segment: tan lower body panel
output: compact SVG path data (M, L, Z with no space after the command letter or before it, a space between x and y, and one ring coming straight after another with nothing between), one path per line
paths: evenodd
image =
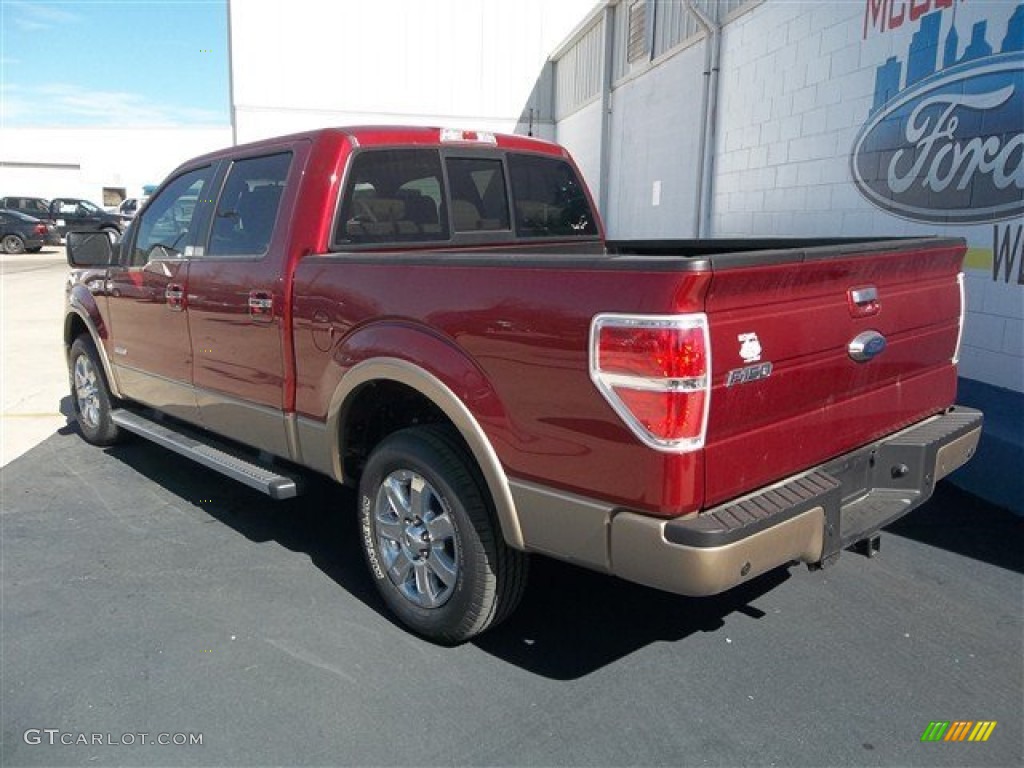
M608 532L612 507L589 499L526 482L511 480L510 489L518 511L523 538L527 551L542 553L604 572L609 570L608 545Z
M937 482L966 463L975 453L982 431L980 427L938 449L936 460L936 464L934 472L935 482Z
M667 521L623 511L613 517L611 529L611 572L625 579L682 595L703 596L719 593L792 560L814 563L820 560L823 548L824 510L819 506L797 516L733 543L717 547L701 548L678 545L668 542L662 534Z

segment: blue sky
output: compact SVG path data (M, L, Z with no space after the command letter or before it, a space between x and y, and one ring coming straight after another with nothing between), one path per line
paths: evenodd
M224 125L229 123L227 0L0 0L0 123L4 127L112 127Z

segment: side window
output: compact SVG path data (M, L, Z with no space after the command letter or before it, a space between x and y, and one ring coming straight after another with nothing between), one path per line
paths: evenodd
M515 207L517 235L523 237L597 236L598 232L596 219L591 210L582 184L569 164L557 158L526 155L510 155L508 159Z
M397 149L393 150L369 150L360 153L353 159L334 234L334 243L339 246L373 243L408 242L430 242L449 239L449 234L440 160L436 149Z
M212 165L183 174L176 178L153 199L149 207L137 221L135 238L131 249L130 266L141 266L154 259L181 258L186 245L192 244L195 233L192 225L195 208L210 180L212 173Z
M233 161L217 204L210 241L205 256L250 255L262 255L267 251L275 224L292 157L291 151L278 154Z
M451 192L453 225L456 232L510 230L508 204L502 162L496 159L458 158L448 158L446 164Z

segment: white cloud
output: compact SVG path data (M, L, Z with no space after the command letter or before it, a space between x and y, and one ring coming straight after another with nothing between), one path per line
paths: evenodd
M169 127L185 125L222 125L228 122L226 114L218 111L155 101L141 94L128 91L87 89L69 84L52 83L35 86L30 89L6 84L0 87L0 113L6 127L37 125L78 127Z
M19 30L29 32L36 32L53 29L55 27L80 21L81 17L63 7L57 7L43 3L27 2L20 0L8 0L5 4L6 8L5 13L7 20Z

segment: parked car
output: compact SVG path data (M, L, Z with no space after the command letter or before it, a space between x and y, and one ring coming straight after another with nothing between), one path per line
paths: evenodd
M53 224L59 237L64 237L67 231L102 231L112 238L123 231L127 219L121 215L109 213L90 201L77 198L59 198L49 201L43 198L25 197L5 197L0 200L0 206L18 211Z
M118 214L110 214L97 205L87 200L75 198L56 198L50 202L50 217L62 237L69 231L98 231L106 233L112 238L123 231L126 219Z
M144 197L138 198L130 197L121 202L117 209L117 213L127 219L133 218L138 211L144 204L148 198Z
M47 227L45 223L15 210L0 209L0 250L8 254L16 254L26 252L38 252L46 242L47 232Z
M0 208L17 211L41 220L47 220L50 216L50 202L48 199L36 197L12 196L0 198Z
M983 415L954 405L963 321L963 238L606 241L590 196L566 149L528 137L424 128L364 127L322 130L235 147L190 160L171 174L118 244L90 233L69 235L65 342L77 423L85 440L104 446L132 431L278 499L301 494L303 472L318 472L356 488L358 536L371 577L390 610L412 630L443 643L462 642L509 616L525 589L529 553L544 554L682 595L714 595L795 560L825 568L852 544L874 552L879 530L929 499L936 483L974 455Z

